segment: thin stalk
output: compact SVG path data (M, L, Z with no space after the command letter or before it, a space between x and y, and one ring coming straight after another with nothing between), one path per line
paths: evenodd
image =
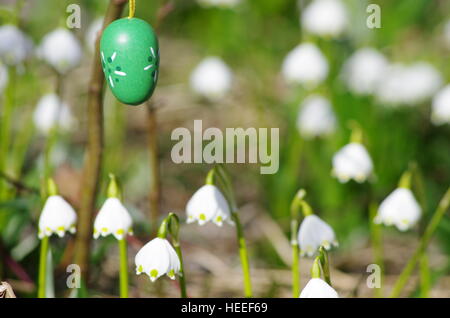
M184 269L184 265L183 260L182 253L180 245L178 241L174 241L173 244L176 252L179 258L180 264L179 278L180 288L181 298L187 298L186 285Z
M373 203L369 206L370 228L370 238L372 247L372 251L375 263L380 267L380 288L376 288L374 292L375 292L375 297L379 298L384 296L383 295L384 271L383 243L382 242L382 228L381 224L377 224L373 221L377 213L378 208L377 204Z
M248 258L248 254L246 245L246 241L244 236L242 227L237 211L235 211L231 214L235 223L238 242L239 247L239 251L243 273L244 281L244 287L245 297L250 298L252 297L252 287L251 283L249 263Z
M47 264L47 257L49 245L49 238L48 236L44 236L41 241L40 256L39 266L38 287L38 298L45 298L46 294L46 290Z
M74 263L79 264L86 282L88 274L88 263L91 239L92 237L92 225L96 197L99 189L99 178L102 164L103 144L103 98L104 78L99 51L100 39L98 36L96 43L95 55L89 87L87 111L88 125L88 139L87 150L83 169L81 202L78 217L78 227L74 251ZM127 1L125 0L110 0L103 24L103 29L113 21L119 18Z
M292 298L298 298L300 294L300 280L299 257L299 246L297 237L299 228L299 222L301 206L301 201L307 192L301 189L297 193L292 201L290 209L291 219L290 225L291 229L291 236L292 258L292 264L291 268L292 278Z
M127 242L125 236L124 238L118 241L120 254L120 297L123 298L128 298L128 274L127 253Z
M429 266L428 256L425 251L424 251L421 256L419 261L420 283L420 297L423 298L428 298L431 285L430 273Z
M331 286L332 286L331 279L329 264L328 254L326 250L322 245L319 250L320 254L319 260L322 267L324 278L325 281Z
M417 264L423 252L429 244L431 239L441 220L444 215L449 207L450 203L450 187L441 200L436 210L427 226L418 246L397 280L394 286L390 296L392 298L398 297L402 291L406 283L411 275Z

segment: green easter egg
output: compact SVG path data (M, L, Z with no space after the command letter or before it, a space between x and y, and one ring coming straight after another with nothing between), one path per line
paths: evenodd
M153 29L148 23L143 20L136 18L123 18L113 22L105 29L101 38L100 47L102 66L106 81L115 97L124 104L135 105L141 104L150 98L154 90L158 80L159 58L159 50L158 41Z

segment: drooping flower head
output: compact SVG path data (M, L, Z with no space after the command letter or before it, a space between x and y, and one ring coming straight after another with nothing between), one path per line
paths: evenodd
M231 88L233 75L229 67L218 57L207 57L196 66L196 67L192 72L190 78L190 86L195 93L211 100L217 100L225 96Z
M8 25L0 26L0 59L4 63L8 65L15 66L23 63L26 58L31 54L33 48L33 44L29 37L14 25Z
M180 261L176 252L167 239L157 237L146 244L140 249L135 258L136 274L139 275L143 273L147 274L152 282L153 282L161 276L165 274L170 278L175 280L175 275L179 274L180 270Z
M187 204L186 208L187 218L187 222L190 223L197 221L199 225L203 225L208 222L211 221L220 226L226 221L232 224L230 209L228 202L217 186L210 184L206 184L196 191Z
M58 126L58 129L65 131L70 130L73 126L75 121L72 115L68 104L64 102L55 94L46 94L39 100L33 115L33 120L36 127L40 132L44 134L48 134L53 127Z
M329 135L335 130L336 120L330 101L324 97L319 95L311 95L304 100L297 119L297 127L302 136L306 138L316 137Z
M327 37L336 37L342 34L345 30L348 24L348 16L346 8L341 0L315 0L310 3L304 10L300 18L300 21L307 32L318 36Z
M62 28L58 28L48 34L44 37L40 46L38 49L38 56L61 74L64 74L79 65L82 55L81 47L79 42L72 32Z
M64 237L67 230L72 234L76 232L75 226L77 219L76 213L70 204L61 196L57 194L56 186L51 179L49 183L50 194L46 201L41 213L38 226L39 227L38 236L41 239L47 236L51 236L52 234L56 234L60 237Z
M439 91L434 97L432 103L431 121L435 125L441 125L450 123L450 84Z
M282 67L282 74L284 78L288 83L304 85L307 88L312 89L325 80L328 74L329 69L327 60L320 50L315 44L309 43L304 43L299 45L290 52L289 52L284 61Z

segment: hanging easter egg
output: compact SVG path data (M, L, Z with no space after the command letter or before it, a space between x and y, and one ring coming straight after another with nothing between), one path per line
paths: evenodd
M123 18L113 22L105 29L101 38L100 47L102 66L106 81L115 97L124 104L134 105L138 105L144 102L150 98L154 90L158 80L159 58L159 50L158 41L153 29L148 23L143 20L136 18Z

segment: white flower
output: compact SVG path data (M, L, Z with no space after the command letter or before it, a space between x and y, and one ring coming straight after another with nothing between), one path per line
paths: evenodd
M208 222L211 221L220 226L226 221L231 224L232 224L230 209L227 200L216 186L207 184L197 190L188 202L186 208L187 217L187 222L190 223L197 221L199 225L203 225Z
M162 275L167 274L169 278L174 279L176 274L179 274L180 268L180 260L175 250L167 240L162 238L155 238L142 247L137 254L135 258L136 270L137 275L143 273L147 274L152 282L153 282Z
M392 64L388 69L376 92L377 97L380 102L390 106L408 105L412 106L425 101L433 96L442 84L442 78L439 72L430 64L423 62L420 62L407 66L399 64Z
M235 6L240 3L241 0L197 0L197 1L201 6L208 7L215 7L230 8Z
M58 28L45 36L38 50L38 55L51 66L56 69L59 73L63 74L75 67L81 62L82 52L78 39L74 36L72 32L62 28Z
M34 123L38 130L45 134L49 133L50 130L56 125L63 130L70 130L74 124L74 120L71 113L70 109L67 103L61 101L59 97L55 94L47 94L42 97L39 101L34 112L33 117Z
M218 57L207 57L194 69L190 77L190 85L193 91L198 94L210 99L215 100L222 98L231 89L233 75L228 66Z
M4 65L0 63L0 94L2 94L8 83L9 78L8 74L8 70L7 69Z
M104 18L98 18L90 24L85 36L85 41L89 49L89 50L93 52L95 48L95 42L97 38L98 32L102 30L103 22Z
M439 91L434 97L432 103L432 110L431 119L434 125L440 125L450 123L450 84Z
M14 25L5 25L0 27L0 58L5 63L9 65L17 65L23 62L30 54L32 52L33 44L29 37L26 35Z
M404 188L397 188L387 197L384 200L379 207L378 212L374 220L377 224L383 223L388 226L394 225L401 231L405 231L414 226L420 218L421 214L421 208L410 189Z
M303 101L303 103L297 119L297 127L301 134L304 138L328 135L335 131L336 119L330 101L321 95L311 95Z
M307 284L302 291L299 298L339 298L339 297L336 291L329 285L326 282L319 278L312 278Z
M388 66L388 62L383 54L372 48L363 48L356 51L345 63L342 74L345 81L349 89L356 94L366 95L374 93L380 82L383 78Z
M39 219L39 230L38 237L41 239L46 236L50 236L54 233L60 237L64 237L66 230L73 234L76 230L75 225L77 219L77 215L71 205L67 202L59 195L53 195L49 196L44 206Z
M332 171L333 175L337 177L340 182L344 183L352 179L358 182L363 182L372 174L373 164L370 156L365 147L361 143L353 142L346 145L342 148L333 156L332 163L333 169Z
M304 43L299 45L290 52L289 52L284 61L282 67L282 74L286 81L290 83L295 83L304 85L309 88L313 88L325 80L328 74L328 62L318 47L311 43Z
M94 238L97 239L100 235L104 237L110 234L114 235L117 240L121 240L128 234L132 234L132 220L130 215L126 208L122 204L118 198L108 198L104 203L96 217L94 224Z
M317 216L312 214L305 217L300 226L298 234L298 241L300 249L300 252L302 256L306 255L310 257L322 246L328 250L333 246L338 246L338 243L335 237L335 234L332 228L325 222Z
M314 0L304 10L300 18L300 21L305 29L312 34L325 37L336 37L343 33L348 24L348 17L346 8L340 0Z

